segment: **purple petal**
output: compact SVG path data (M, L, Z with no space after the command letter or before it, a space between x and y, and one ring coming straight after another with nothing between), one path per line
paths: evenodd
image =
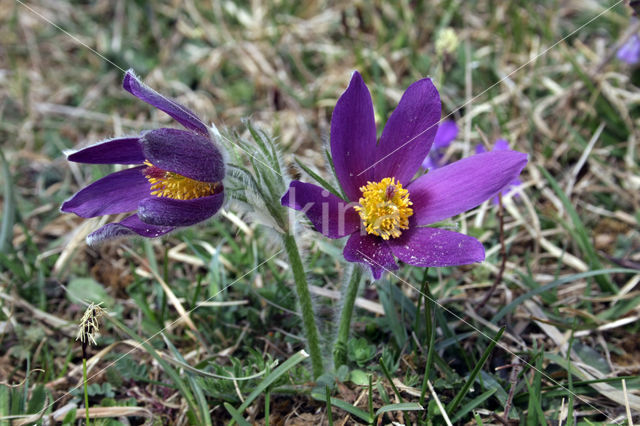
M113 173L89 185L78 192L63 204L60 211L74 213L79 216L87 218L109 214L113 214L129 212L136 210L141 199L145 198L150 196L150 184L144 175L145 166L140 166Z
M640 62L640 38L637 34L633 34L627 41L617 52L617 58L631 65L634 65Z
M149 238L154 238L165 234L175 229L174 227L155 226L144 223L134 214L117 223L110 223L89 234L86 239L88 245L95 247L109 240L137 235Z
M440 98L437 90L430 79L422 79L410 85L403 95L397 107L390 117L383 131L380 142L376 148L374 174L375 182L387 177L395 177L401 184L406 186L418 170L430 149L437 131L437 127L441 114L441 107ZM355 170L355 175L363 170Z
M423 162L421 166L425 169L433 169L441 167L447 164L444 160L444 153L446 149L432 149L427 156Z
M432 150L439 148L445 148L449 146L453 140L457 137L459 130L454 120L446 120L439 125L433 142Z
M128 70L125 75L123 83L123 88L138 98L151 105L163 111L180 123L186 128L204 135L208 135L208 128L193 112L180 104L160 94L147 86L139 80L132 70Z
M422 166L424 169L428 169L437 168L438 166L438 159L435 159L436 155L434 155L434 150L432 150L423 161ZM440 157L441 158L442 157L438 155L438 157Z
M485 148L482 144L478 144L477 146L476 144L475 150L476 154L479 154L487 152Z
M494 144L493 151L500 151L509 150L509 142L504 139L497 139Z
M358 233L353 233L348 240L343 251L344 258L348 261L353 262L365 263L371 267L374 279L379 279L384 270L394 270L399 269L389 246L382 238L368 234L362 235Z
M502 196L507 195L516 190L518 186L522 183L520 179L516 178L509 185L505 190L501 191ZM499 205L499 200L498 196L497 196L492 199L492 203L495 205ZM517 191L513 196L514 200L520 197L520 195Z
M124 137L105 140L79 150L69 154L67 159L74 162L92 164L142 164L145 159L140 142L140 137Z
M311 222L316 230L329 238L340 238L358 231L360 227L360 217L351 204L348 204L336 196L321 187L311 184L298 181L292 181L288 190L281 200L281 204L296 210L304 212Z
M337 177L345 193L350 200L357 201L361 195L359 188L367 184L373 178L373 170L368 170L361 174L357 174L371 166L377 138L372 100L368 89L357 70L353 75L349 86L339 99L332 114L330 143L332 157Z
M390 240L389 244L394 255L404 262L418 267L440 267L460 265L483 261L485 257L483 245L475 238L455 232L436 228L416 228L404 232L400 237Z
M198 181L209 182L218 182L223 179L225 172L225 165L221 152L209 138L195 133L176 129L163 128L146 132L141 139L142 146L145 157L155 166L161 169L171 171Z
M516 178L527 163L527 155L516 151L496 151L476 155L466 158L430 172L414 181L408 188L414 211L413 222L418 225L428 225L458 214L472 208L493 197L503 190Z
M138 217L146 224L162 226L189 226L205 220L214 215L221 207L224 201L224 191L210 196L187 200L181 200L162 197L150 197L145 199L140 202L138 210Z

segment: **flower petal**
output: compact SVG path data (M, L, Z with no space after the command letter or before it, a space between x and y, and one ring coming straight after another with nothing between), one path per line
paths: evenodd
M455 232L436 228L423 228L417 227L403 233L400 237L390 240L389 245L394 255L404 262L418 267L439 267L460 265L483 261L485 257L483 245L475 238Z
M493 150L496 151L500 151L509 150L509 142L504 139L499 139L494 142L494 145Z
M109 214L123 213L136 210L141 199L149 197L150 193L150 185L143 172L145 166L140 166L113 173L89 185L78 192L61 206L61 211L73 213L79 216L87 218Z
M631 65L634 65L640 62L640 38L637 34L633 34L624 44L617 52L617 58Z
M138 216L140 220L147 224L161 226L189 226L205 220L214 215L221 207L224 201L224 191L213 195L189 200L181 200L162 197L150 197L145 199L140 202L138 210Z
M484 153L487 152L483 144L477 144L475 148L475 153L478 154Z
M381 137L380 142L376 148L374 174L374 180L378 181L386 177L394 177L399 180L402 185L406 186L418 170L422 162L431 148L438 126L441 114L441 104L438 92L429 78L417 81L407 88L398 105L388 120Z
M434 155L433 149L423 161L422 166L424 169L428 169L437 168L439 165L440 160L441 162L442 156L440 155Z
M225 172L225 165L221 152L209 138L192 132L167 128L163 128L147 132L141 138L142 147L145 157L155 166L162 169L177 173L195 180L206 182L218 182L223 179Z
M459 130L454 120L447 120L439 124L436 134L434 138L432 149L445 148L449 146L453 140L457 137Z
M154 238L165 234L175 229L174 227L155 226L144 223L134 214L117 223L110 223L89 234L86 239L88 245L94 247L98 246L106 241L124 237L133 236L137 235L149 238Z
M92 164L142 164L145 159L139 137L122 137L120 138L108 139L68 154L67 159L74 162Z
M316 185L297 181L292 181L288 190L280 201L282 205L293 209L305 213L314 226L315 230L330 238L340 238L358 231L360 227L360 217L351 204L348 204L330 192Z
M128 70L125 75L123 83L123 88L138 98L151 105L163 111L180 123L186 128L204 135L208 135L208 127L191 111L182 105L160 94L143 83L137 77L132 70Z
M353 233L348 240L343 251L344 258L348 261L353 262L365 263L371 267L374 279L379 279L384 270L396 270L398 267L388 243L381 238L369 234L361 235L358 233Z
M504 189L516 178L527 163L527 155L516 151L496 151L475 155L429 172L412 183L408 188L414 211L413 219L414 225L428 225L450 217L472 208L491 198Z
M372 180L373 170L366 170L371 166L377 138L372 100L368 89L357 70L353 75L349 86L339 99L332 114L330 143L332 157L337 177L347 197L352 201L356 201L361 197L360 187L366 185L368 181Z

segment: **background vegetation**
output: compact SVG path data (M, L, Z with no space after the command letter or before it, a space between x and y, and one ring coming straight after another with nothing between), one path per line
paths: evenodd
M0 140L2 145L0 263L0 423L6 424L9 416L36 415L19 421L74 422L83 417L81 347L74 339L86 299L98 302L109 312L90 358L90 413L105 424L229 423L232 417L259 424L373 423L373 412L392 403L422 401L426 411L378 412L378 422L526 423L531 424L630 422L640 412L639 267L640 178L638 172L638 116L640 72L615 58L616 50L630 34L630 10L620 1L550 0L541 2L478 0L336 2L328 1L99 1L91 2L0 0ZM411 267L367 285L359 298L349 351L349 366L312 382L309 367L298 353L304 348L288 264L270 234L233 206L205 224L153 241L120 241L93 251L84 244L85 236L109 218L83 219L57 211L61 203L80 187L114 170L107 166L81 167L67 162L62 152L115 135L130 134L170 123L167 116L143 104L121 89L122 71L133 67L148 85L183 102L206 120L251 140L244 118L276 138L294 175L300 173L293 159L328 177L323 151L333 107L355 68L362 73L372 92L377 118L383 123L410 82L431 75L441 93L444 111L455 119L462 130L446 154L453 159L472 154L475 145L506 137L514 149L530 154L519 199L505 199L502 236L498 208L490 202L456 219L454 226L482 240L488 253L481 265L424 271ZM299 242L304 245L321 331L330 340L344 275L340 241L330 241L302 228ZM450 26L460 42L450 53L436 52L436 39ZM437 300L433 304L419 294L422 285ZM506 327L496 346L490 343L501 327ZM330 410L325 402L327 388L334 398Z

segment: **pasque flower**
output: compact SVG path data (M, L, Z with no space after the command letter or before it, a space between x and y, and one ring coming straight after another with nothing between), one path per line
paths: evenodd
M140 99L165 112L188 130L162 128L144 132L140 135L109 139L68 154L68 161L92 164L121 164L134 166L111 174L85 187L63 203L61 210L87 218L110 214L133 213L119 222L107 224L88 236L86 241L92 246L105 240L125 236L158 237L180 227L192 225L211 217L220 209L224 200L222 180L225 174L225 166L222 154L205 124L191 111L143 84L131 70L125 74L123 88Z
M617 52L617 58L622 61L626 62L627 64L634 65L640 62L640 36L637 34L633 34L620 48Z
M504 139L497 139L494 143L492 151L504 151L509 150L509 143ZM508 184L505 192L510 192L522 183L518 177L516 177ZM482 144L477 144L475 150L478 155L487 151ZM492 200L493 205L499 203L498 197L496 195ZM519 197L519 193L515 193L513 197Z
M412 181L432 145L442 111L439 94L430 79L422 79L409 86L388 121L378 142L371 95L360 74L355 72L346 91L339 99L332 115L330 142L331 154L337 177L347 199L343 199L313 184L293 181L281 201L283 205L304 212L316 230L330 238L349 237L342 253L347 261L368 264L377 280L385 269L398 269L395 258L409 264L422 267L437 267L472 263L484 260L483 245L474 238L453 231L426 226L458 214L476 206L500 192L516 178L527 162L526 154L513 151L496 151L475 155L431 171Z
M426 169L434 169L445 165L444 156L446 150L454 139L457 137L459 130L454 120L446 120L439 125L433 141L432 147L422 163L422 167Z

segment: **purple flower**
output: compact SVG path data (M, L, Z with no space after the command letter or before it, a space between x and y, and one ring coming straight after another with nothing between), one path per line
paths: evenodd
M221 152L211 138L208 128L194 113L143 84L130 69L124 76L123 88L140 99L165 112L189 130L165 128L144 132L139 136L123 137L106 140L69 154L68 160L81 163L96 164L123 164L136 166L109 175L85 187L62 204L61 211L68 212L87 218L110 214L136 212L117 223L109 223L89 235L86 242L91 245L96 245L106 240L120 237L138 235L151 238L163 235L179 227L192 225L213 216L220 208L224 200L222 180L225 174L225 166Z
M634 65L640 62L640 36L637 34L633 34L620 48L617 53L617 58L631 65Z
M440 124L434 138L432 147L422 164L422 167L426 169L435 169L444 166L443 158L446 150L452 142L456 138L459 130L454 120L447 120Z
M504 139L499 139L495 141L492 151L509 151L509 143ZM515 177L508 185L506 189L506 193L510 192L522 183L518 177ZM482 144L478 144L475 149L477 154L487 152ZM496 196L492 199L492 203L497 205L499 203L498 196ZM517 192L514 196L516 198L520 196Z
M412 181L433 143L441 113L439 94L430 79L422 79L409 86L387 123L378 142L371 96L360 74L355 72L347 90L340 98L333 112L331 124L330 147L337 177L348 200L344 200L313 184L293 181L281 201L283 205L304 212L316 230L330 238L349 237L343 252L346 261L368 264L377 280L385 269L398 269L395 258L412 265L423 267L438 267L472 263L484 260L483 245L474 238L444 229L425 227L475 207L503 190L520 172L527 162L526 154L513 151L498 151L476 155L434 170Z

